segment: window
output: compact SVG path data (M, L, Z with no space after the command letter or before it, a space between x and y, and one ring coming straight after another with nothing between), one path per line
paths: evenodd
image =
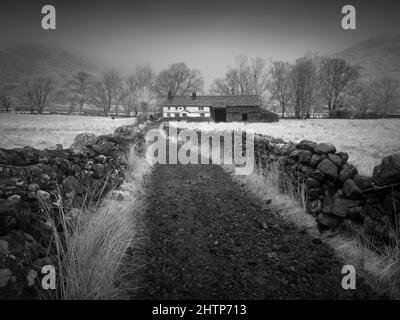
M184 117L187 117L187 113L182 113L183 118Z
M171 116L170 115L170 113L167 113L167 117Z
M242 116L242 121L247 121L248 117L247 113L243 113Z
M199 109L200 110L204 110L204 107L200 106Z
M201 112L200 117L205 117L205 115L206 114L202 113Z

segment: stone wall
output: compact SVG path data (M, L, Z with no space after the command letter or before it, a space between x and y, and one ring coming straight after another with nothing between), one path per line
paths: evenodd
M289 143L279 139L273 139L265 136L255 135L255 158L258 165L267 169L278 168L280 179L280 189L285 190L293 190L304 197L308 211L316 217L320 228L336 228L344 222L362 226L366 234L373 235L374 239L388 243L396 238L396 228L398 237L400 198L400 154L392 155L383 159L381 164L375 167L372 177L359 175L356 167L348 163L349 155L344 152L338 152L333 144L320 143L304 140L297 144Z
M35 298L37 293L34 289L35 275L40 274L42 266L49 264L56 265L53 261L55 249L52 243L52 229L48 219L48 213L59 219L61 204L68 219L73 219L74 210L79 210L87 198L94 200L99 199L109 191L118 187L124 179L124 173L127 166L127 153L133 144L137 146L138 152L143 148L144 138L142 131L136 125L117 128L113 134L98 136L90 133L81 134L77 136L72 146L65 149L59 144L56 150L39 150L28 147L8 150L0 148L0 299L14 299ZM47 213L43 209L44 205L48 208Z

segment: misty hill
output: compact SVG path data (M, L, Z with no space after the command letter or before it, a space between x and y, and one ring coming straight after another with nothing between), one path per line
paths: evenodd
M347 60L351 63L362 67L362 75L369 77L391 76L394 78L400 79L400 35L392 38L382 37L372 38L354 45L343 51L336 53L330 56L342 58Z
M52 76L59 86L63 84L67 81L75 74L80 71L85 71L93 74L97 73L96 68L86 61L74 55L57 48L35 44L23 45L13 47L0 51L0 87L10 90L14 93L20 93L24 81L35 77Z

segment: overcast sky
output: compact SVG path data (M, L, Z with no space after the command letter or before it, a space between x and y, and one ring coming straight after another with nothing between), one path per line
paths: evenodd
M10 46L27 42L35 42L59 46L93 62L119 66L129 71L138 63L151 63L157 71L174 62L185 61L190 67L200 69L208 85L215 78L223 75L227 67L239 53L254 56L292 61L308 52L328 54L340 51L355 43L371 37L384 35L392 36L400 33L399 20L399 1L355 1L327 0L312 1L292 0L261 1L243 0L203 0L189 1L160 0L124 1L119 0L107 1L68 1L0 0L0 49ZM57 28L54 32L41 29L41 7L45 4L53 4L57 11ZM341 25L341 7L346 4L353 4L357 11L357 30L342 30Z

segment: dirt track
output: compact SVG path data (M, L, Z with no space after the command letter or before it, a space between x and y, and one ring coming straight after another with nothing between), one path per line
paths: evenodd
M135 298L146 299L334 299L347 298L364 299L373 297L361 279L357 279L357 290L349 292L341 288L343 262L334 257L332 249L317 239L312 238L295 227L284 223L280 217L272 213L266 204L261 203L248 193L217 165L160 165L155 168L149 188L148 206L145 218L148 239L146 245L147 259L148 265L142 270L139 293Z

